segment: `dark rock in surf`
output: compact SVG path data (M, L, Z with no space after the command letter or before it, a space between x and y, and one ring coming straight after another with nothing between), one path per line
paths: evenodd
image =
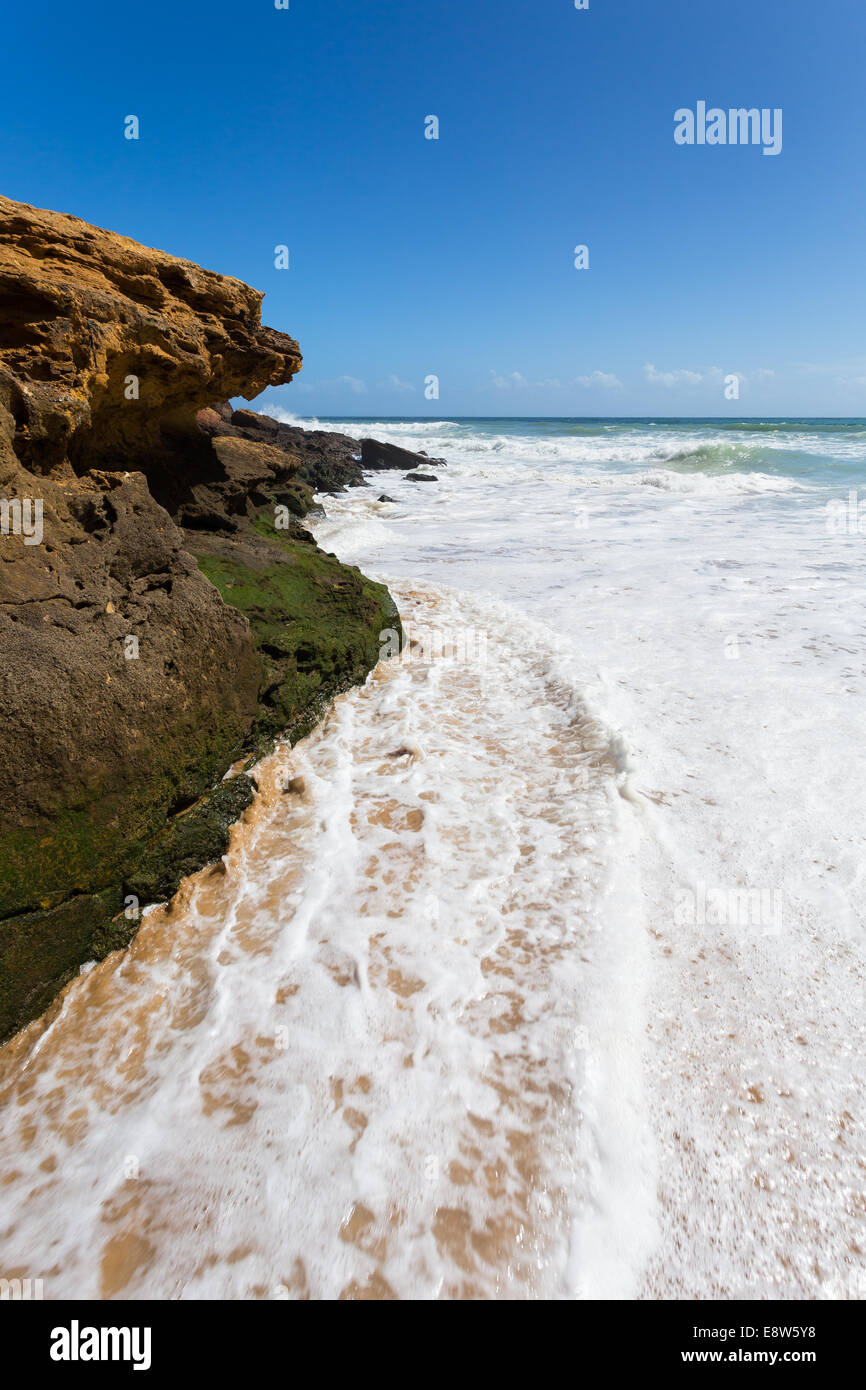
M360 462L360 447L357 440L336 432L304 429L247 409L233 410L224 404L220 409L199 412L198 422L201 430L212 437L229 437L266 445L286 453L295 461L297 482L314 492L337 493L354 486L362 486L365 480Z
M395 445L366 438L361 441L361 465L363 469L377 471L391 469L411 469L430 461L422 456Z

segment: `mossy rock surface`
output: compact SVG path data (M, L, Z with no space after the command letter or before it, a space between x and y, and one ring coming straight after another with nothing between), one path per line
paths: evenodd
M240 774L218 784L184 810L167 818L165 813L157 817L159 828L148 836L125 845L121 864L113 856L91 864L92 877L99 877L99 870L114 881L100 890L61 896L57 902L0 920L0 1040L40 1013L85 961L102 959L111 952L126 947L139 929L142 907L171 897L184 877L222 856L228 848L230 828L254 798L254 787L251 778Z
M177 814L149 844L125 883L125 891L145 904L170 898L177 890L183 878L223 855L228 847L231 826L253 801L255 789L251 777L240 775L222 782L191 807Z
M123 880L140 860L152 840L181 807L189 806L198 799L244 749L245 729L238 719L225 718L218 707L201 709L197 721L182 719L173 726L167 721L159 736L142 748L135 762L105 757L84 796L80 791L74 804L64 804L62 785L48 794L37 824L13 828L0 838L0 919L53 908L71 896L101 891L113 881Z
M235 618L258 663L258 700L244 726L234 710L203 702L177 710L134 756L118 757L108 747L104 762L70 802L65 787L47 788L40 815L0 836L0 1041L40 1013L83 964L129 944L140 924L140 908L172 896L183 878L225 854L231 827L254 798L254 783L244 774L220 781L227 768L245 754L250 764L284 734L295 742L311 730L335 695L364 680L379 658L383 630L400 628L398 612L386 588L320 550L293 518L289 533L274 530L275 505L288 505L285 489L243 519L240 535L185 533L185 545ZM298 513L309 510L310 492L297 490Z
M106 930L111 914L120 910L123 898L117 889L100 894L82 894L49 910L21 915L0 924L0 1026L7 1035L43 1011L59 991L76 974L83 961L96 958L95 942L99 933Z
M379 660L383 630L399 628L399 615L387 589L311 545L295 539L260 536L253 542L222 543L221 553L199 554L199 565L227 603L239 609L247 619L262 662L262 682L253 736L260 743L285 732L295 741L309 731L332 696L362 681Z

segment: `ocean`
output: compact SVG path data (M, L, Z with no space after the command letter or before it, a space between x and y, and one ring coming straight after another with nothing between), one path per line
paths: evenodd
M866 794L859 764L866 710L863 580L866 533L866 420L538 420L322 420L318 425L428 453L435 485L383 471L362 488L323 498L316 540L392 589L407 631L403 651L383 633L383 660L363 688L347 692L302 744L280 747L258 767L260 792L222 863L188 880L170 909L153 908L129 951L84 970L53 1009L0 1052L0 1094L12 1119L0 1140L5 1263L52 1279L53 1296L193 1298L834 1298L866 1295L864 861Z

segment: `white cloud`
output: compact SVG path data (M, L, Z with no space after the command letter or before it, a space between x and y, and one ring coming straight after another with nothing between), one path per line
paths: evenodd
M679 369L674 371L662 372L658 371L653 364L647 363L643 369L646 380L651 384L669 387L682 384L696 385L705 380L705 374L685 369ZM718 372L718 368L712 368L712 372Z
M496 373L495 369L491 369L491 376L496 387L502 391L514 386L525 386L527 383L525 378L519 372L513 372L506 377Z
M349 375L342 375L337 380L337 385L348 387L354 394L366 394L367 387L364 381Z
M345 374L337 378L312 381L296 381L292 387L293 391L300 391L308 394L315 391L333 394L348 390L357 395L367 394L367 386L364 381L353 376Z
M494 384L499 390L520 389L561 389L563 383L557 378L534 381L527 379L522 373L514 371L504 376L491 369L491 376Z
M613 374L603 372L595 369L590 375L577 376L576 383L585 388L597 387L607 390L618 390L623 389L623 385L619 378Z
M833 385L838 388L852 388L861 389L866 383L864 372L866 368L866 358L852 358L844 361L833 363L819 363L801 362L793 364L797 375L816 375L820 377L833 377Z
M855 358L833 363L797 362L791 365L798 374L812 375L811 374L823 375L842 374L844 379L857 380L858 376L849 379L848 373L852 372L856 374L862 373L866 365L866 358Z
M648 383L665 387L682 386L694 386L702 384L715 386L725 383L728 377L736 376L741 385L763 382L775 377L775 370L760 367L750 374L730 369L723 369L717 366L705 367L697 371L689 369L678 369L671 371L660 371L652 364L647 363L643 369L645 378Z
M411 383L402 381L396 374L391 373L381 385L381 389L405 392L413 392L416 388Z

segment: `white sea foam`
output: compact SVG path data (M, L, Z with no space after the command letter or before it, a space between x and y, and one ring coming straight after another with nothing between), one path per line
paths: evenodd
M650 487L669 492L688 494L731 496L739 494L784 493L801 490L803 485L796 480L757 472L720 474L694 473L681 473L661 468L628 476L628 485L635 487ZM579 474L576 481L585 487L623 488L623 476L613 477L605 472L593 475Z
M827 535L825 501L864 481L864 440L780 433L780 450L802 449L788 473L768 472L765 435L730 453L724 438L700 428L647 437L640 426L614 466L587 464L584 438L546 467L521 436L498 471L479 462L470 440L430 494L389 475L389 543L356 556L361 565L474 587L554 630L573 661L575 682L609 726L627 731L633 769L626 788L640 839L636 878L653 957L646 984L648 1052L631 1072L653 1117L659 1241L640 1278L643 1295L685 1297L843 1297L865 1277L862 1104L866 1081L862 842L866 833L866 794L851 768L866 708L861 590L862 538ZM604 1205L595 1200L596 1245L577 1239L576 1270L592 1248L608 1250L612 1290L629 1286ZM326 501L335 544L367 504L360 495ZM708 920L681 907L708 890L730 907ZM653 448L670 464L641 469L638 455ZM618 958L622 998L628 996L629 976ZM454 455L433 436L428 451Z

